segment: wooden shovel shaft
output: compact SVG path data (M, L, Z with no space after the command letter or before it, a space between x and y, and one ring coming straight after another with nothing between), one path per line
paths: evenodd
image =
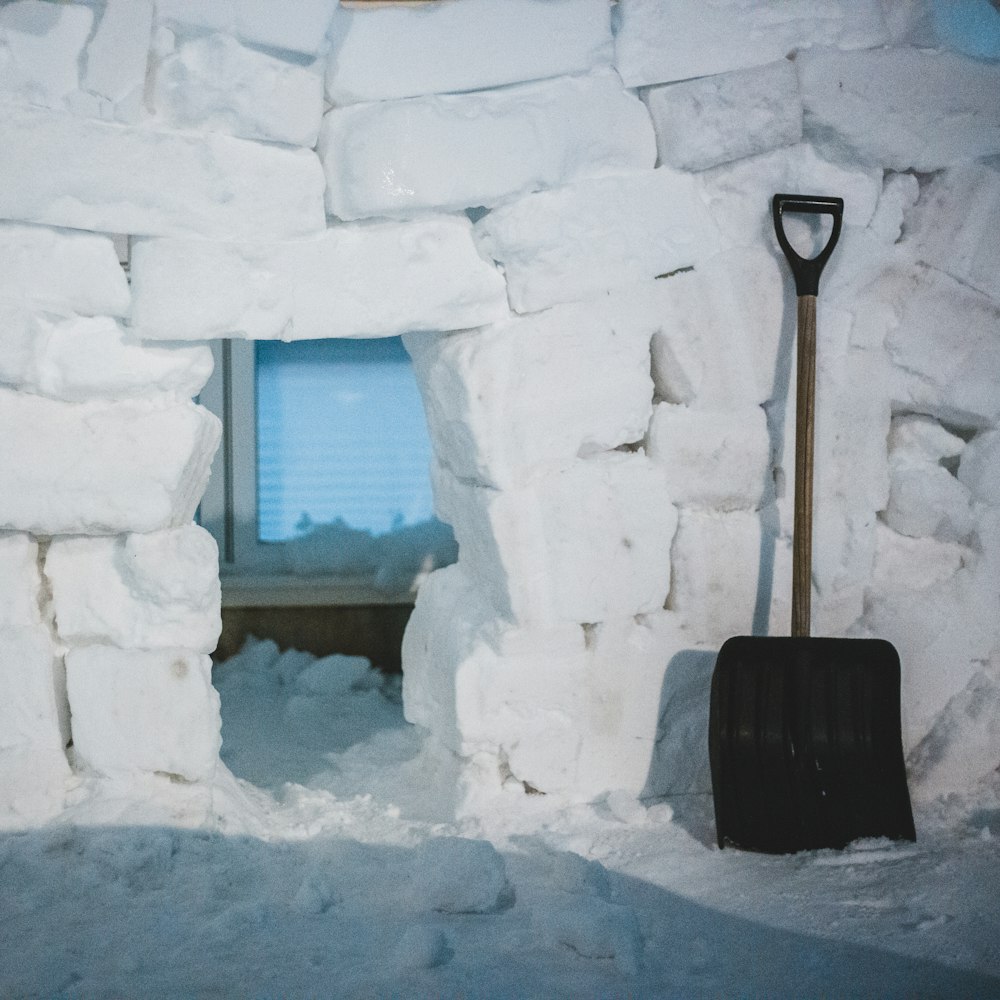
M816 360L816 295L802 295L798 297L797 320L797 369L793 568L791 634L794 638L810 636L814 443Z

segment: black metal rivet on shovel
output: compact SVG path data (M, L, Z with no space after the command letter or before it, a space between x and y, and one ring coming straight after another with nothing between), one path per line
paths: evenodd
M840 198L775 194L772 205L775 233L795 278L798 304L795 492L791 637L733 637L719 651L712 681L709 732L709 748L718 843L772 854L822 848L841 848L859 837L916 840L903 758L900 717L900 662L894 646L881 639L810 638L813 449L815 406L816 302L820 275L840 236L844 201ZM783 226L784 212L829 214L834 222L825 248L812 260L800 257L788 242Z

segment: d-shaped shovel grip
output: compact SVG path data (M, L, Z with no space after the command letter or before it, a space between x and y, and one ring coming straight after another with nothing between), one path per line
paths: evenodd
M795 280L797 296L818 294L819 278L838 241L841 232L844 203L843 198L804 195L774 194L772 202L772 210L775 232L780 246L791 268ZM792 247L785 234L783 226L783 213L792 212L831 215L833 220L833 227L827 244L815 257L808 259L801 257Z

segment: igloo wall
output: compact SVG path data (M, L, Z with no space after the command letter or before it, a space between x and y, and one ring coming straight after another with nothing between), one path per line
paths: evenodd
M0 822L38 821L60 810L73 774L160 775L206 783L217 772L221 722L208 659L220 631L217 553L209 535L191 522L220 436L217 420L193 402L212 369L206 339L408 336L435 448L435 505L460 540L460 560L425 583L404 642L404 711L478 774L580 799L614 789L650 794L706 788L690 746L704 744L705 680L718 645L731 634L788 628L794 295L768 221L774 191L838 194L846 199L845 234L821 286L814 615L818 632L887 637L903 657L905 746L933 790L986 773L997 761L948 749L956 713L995 720L1000 666L1000 173L1000 68L946 48L929 5L846 1L694 4L668 0L455 0L402 9L347 10L328 0L265 7L247 0L113 0L73 3L15 0L0 6L0 656ZM120 267L111 234L130 237L131 285Z

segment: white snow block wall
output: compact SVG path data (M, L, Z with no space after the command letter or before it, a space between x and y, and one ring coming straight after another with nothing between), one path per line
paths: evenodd
M998 494L1000 247L1000 68L884 20L879 0L722 0L707 6L676 0L443 0L429 5L346 10L333 0L277 5L250 0L109 0L99 3L12 0L0 12L0 822L32 822L59 810L67 775L145 773L208 782L217 768L219 713L208 660L220 627L215 543L191 522L220 436L217 421L192 402L211 371L207 338L293 339L406 335L432 434L436 507L460 540L459 564L431 575L419 595L404 646L404 712L482 776L572 798L704 789L704 768L670 767L704 748L704 664L729 634L786 630L790 597L794 292L771 229L769 199L777 190L838 195L846 200L844 235L821 285L814 602L816 631L888 637L903 655L905 744L909 752L1000 663L1000 498ZM110 236L129 237L129 281Z

